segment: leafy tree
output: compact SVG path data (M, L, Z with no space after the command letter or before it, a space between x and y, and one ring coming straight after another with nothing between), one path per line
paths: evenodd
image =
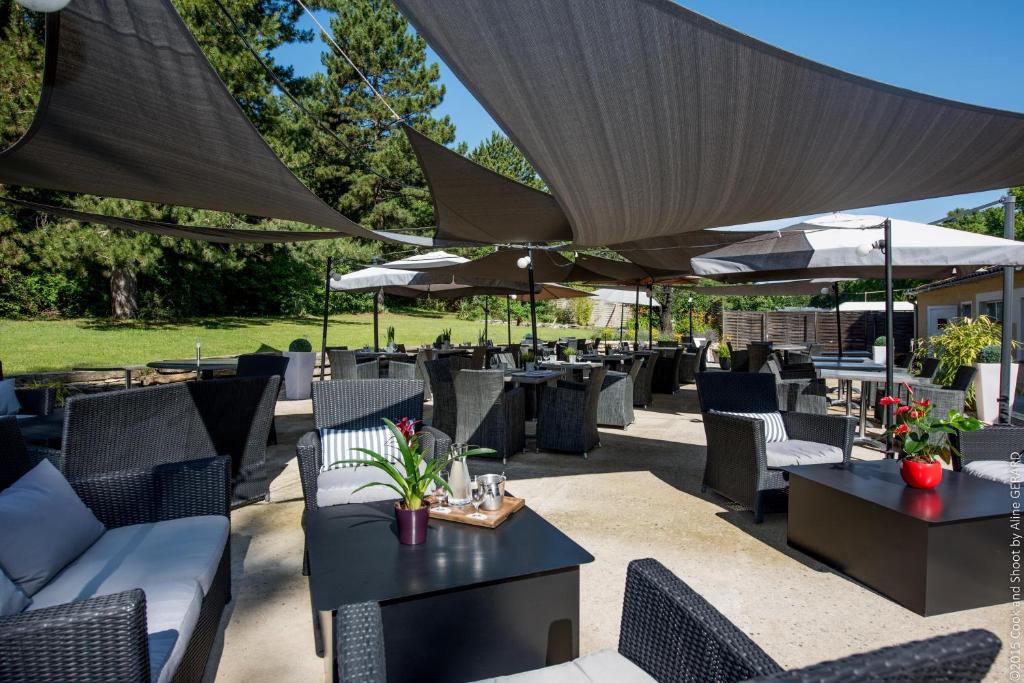
M947 227L996 236L1002 238L1004 231L1004 219L1005 213L1002 203L998 205L988 208L976 213L957 216L957 209L948 213L949 219L943 225ZM1015 210L1015 239L1019 240L1024 238L1024 186L1009 189L1016 200Z

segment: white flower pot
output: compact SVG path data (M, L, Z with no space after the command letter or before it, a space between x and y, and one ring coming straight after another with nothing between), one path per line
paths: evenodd
M1000 363L976 363L975 366L978 371L975 378L975 399L977 415L981 421L990 424L995 423L998 419L998 401L1000 385ZM1011 364L1010 391L1009 401L1012 410L1019 367L1017 363Z
M290 400L298 400L311 398L311 386L316 356L316 352L284 352L283 355L290 359L285 374L285 399Z
M886 346L872 346L872 357L874 362L878 364L885 364L886 360Z

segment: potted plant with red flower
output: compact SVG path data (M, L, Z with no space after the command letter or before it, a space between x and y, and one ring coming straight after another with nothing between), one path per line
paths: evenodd
M905 483L912 487L928 490L933 489L940 483L942 476L942 463L950 464L955 449L948 437L956 431L972 431L981 428L981 422L977 419L952 410L943 418L932 416L933 404L928 400L911 400L908 406L899 397L885 396L879 402L884 406L894 406L895 423L888 429L901 453L900 472ZM904 385L911 397L913 392L908 385ZM938 434L941 438L934 438Z
M425 543L429 513L427 497L432 485L451 491L441 475L455 457L427 459L422 450L416 426L420 421L404 417L395 423L386 418L381 418L393 436L393 440L400 454L400 461L394 462L388 457L365 448L351 449L364 454L371 460L341 460L336 465L350 464L370 466L381 470L389 476L390 482L371 482L357 488L353 493L369 487L378 486L388 487L398 494L399 500L394 504L400 543L411 545ZM490 454L495 452L490 448L476 448L461 454L457 457Z

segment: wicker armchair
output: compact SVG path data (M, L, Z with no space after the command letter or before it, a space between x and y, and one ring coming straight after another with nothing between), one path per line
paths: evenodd
M707 443L707 452L702 490L711 489L753 511L756 524L760 523L773 497L781 498L789 485L780 469L769 467L764 423L759 419L725 414L721 412L758 413L776 412L779 408L774 376L768 373L709 373L697 374L697 386ZM791 444L795 441L821 444L841 451L842 463L848 463L851 454L856 420L852 417L783 412L782 416Z
M135 589L0 617L0 681L151 681L146 621L146 597L141 589ZM218 457L68 479L78 495L107 529L201 515L229 516L229 458ZM199 619L172 680L176 681L201 681L226 602L230 601L230 538L222 553L215 576L201 603ZM31 465L18 445L20 440L1 438L0 447L0 489L22 476ZM0 435L10 436L18 429L0 420Z
M815 683L830 681L848 683L894 681L905 683L930 683L937 680L971 683L983 680L1001 650L1001 642L992 632L973 630L922 640L787 671L705 599L653 558L630 561L627 574L617 653L601 653L597 656L625 658L659 682L694 681L710 683L768 682ZM335 621L338 680L344 683L384 683L387 679L384 631L379 602L339 606ZM501 678L508 683L525 683L559 680L557 672L542 670Z
M555 387L547 386L540 392L537 421L537 444L539 449L580 453L586 458L589 451L600 444L597 422L597 417L600 395L607 369L603 367L592 369L589 380L583 383L559 381Z
M431 400L432 396L428 373L427 374L425 363L436 358L436 352L431 349L422 349L417 352L415 362L390 361L388 368L388 379L394 379L419 380L424 382L424 400Z
M633 423L635 418L633 409L637 378L643 367L643 362L642 358L637 358L630 368L628 373L607 371L601 389L598 407L597 420L598 425L619 427L624 428Z
M21 406L18 414L23 415L43 416L50 415L56 406L56 389L52 387L42 388L15 388L15 394ZM0 362L0 382L4 379L2 362Z
M258 354L244 354L239 356L235 377L255 377L278 376L282 385L285 381L285 376L290 359L284 355L256 353ZM272 417L268 445L277 444L276 423Z
M802 366L795 368L780 368L775 357L770 357L765 366L776 379L776 387L779 410L821 415L827 414L829 406L828 389L825 380L817 377L812 366L808 371Z
M679 369L684 351L682 347L666 348L659 350L659 355L654 357L656 362L651 385L653 393L674 394L679 388Z
M633 403L634 407L641 407L645 408L651 404L653 399L653 375L656 370L657 360L657 356L647 356L649 357L637 359L634 364L643 364L635 379Z
M236 506L266 500L269 494L269 483L265 464L267 443L280 383L278 376L216 379L71 397L66 401L63 448L54 458L68 479L223 455L231 457L232 504Z
M523 387L505 388L503 370L465 370L457 373L454 381L457 400L457 426L455 432L455 442L495 449L494 457L500 457L503 463L512 455L523 451L525 447L525 400Z
M954 456L954 469L1004 483L1020 483L1024 470L1024 465L1019 461L1019 456L1024 450L1024 427L999 424L988 426L976 431L955 433L949 437L955 449Z
M707 357L712 340L709 338L704 342L699 351L697 365L697 372L705 372L708 370L707 361Z
M750 342L747 347L748 357L748 363L747 372L762 372L769 358L773 355L771 342Z
M332 350L328 352L332 380L344 379L348 380L365 379L378 379L380 375L379 359L375 359L361 363L357 362L356 352L345 350Z
M381 417L394 421L406 417L421 421L423 412L423 383L418 380L402 380L380 379L376 380L333 380L313 383L312 402L315 429L327 428L358 429L382 427ZM322 448L318 431L310 431L301 437L296 446L299 470L306 510L317 510L318 479L323 462ZM437 457L448 452L451 444L450 437L436 429L420 425L419 431L421 444L428 457Z
M432 418L432 426L445 434L455 435L457 427L457 399L454 380L459 371L458 362L462 360L457 357L449 357L425 362L426 370L434 395Z
M697 371L700 353L691 353L685 351L681 354L678 371L678 378L679 384L692 384L694 380Z

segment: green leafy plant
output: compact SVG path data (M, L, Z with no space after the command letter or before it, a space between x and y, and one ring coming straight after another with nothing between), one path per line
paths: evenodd
M442 329L441 333L436 337L435 342L435 346L439 347L451 343L451 327L446 329Z
M386 342L387 346L393 346L395 342L395 330L394 326L388 326L386 333Z
M78 392L68 382L58 379L53 380L28 382L18 388L35 389L54 389L54 401L57 407L62 407L68 397Z
M879 400L881 404L894 406L895 424L886 431L894 436L895 442L907 459L924 463L930 463L941 459L948 465L956 451L948 436L957 431L973 431L981 428L981 423L977 418L967 416L951 409L945 418L936 418L931 415L933 407L929 400L911 400L910 405L904 405L899 397L886 396ZM936 440L930 438L936 434L942 434L943 438Z
M391 482L371 482L358 487L353 493L369 487L380 486L390 488L398 494L405 508L412 510L420 509L423 505L431 484L452 491L441 475L444 470L456 457L428 459L424 456L416 429L417 422L406 417L395 423L384 417L383 421L391 433L401 456L401 463L393 464L389 458L366 448L351 449L366 455L372 460L345 460L335 463L332 467L350 464L374 467L384 472L391 478ZM474 448L457 457L493 454L495 450L487 448Z
M312 352L312 346L309 340L305 338L299 338L292 341L289 345L288 352Z
M727 344L723 341L717 345L717 355L719 359L727 359L731 357L731 353Z
M570 347L567 347L564 352L565 356L570 360L576 356L578 352L576 348Z
M933 382L939 386L950 384L959 366L973 365L984 347L1001 344L1002 325L983 315L973 319L965 318L948 322L937 335L918 340L915 356L917 362L926 357L940 358L940 363ZM975 392L973 383L967 392L967 405L973 408ZM1017 341L1013 341L1013 348L1017 347Z
M521 354L521 358L524 363L531 363L535 361L535 357L532 351L526 351Z
M874 346L879 347L886 346L886 336L877 336L873 343Z
M600 330L600 338L604 341L609 341L614 338L616 333L613 329L608 327L605 327Z
M1001 362L1001 346L992 344L985 346L979 351L976 362L979 363L991 363L996 364Z
M486 336L483 331L478 331L477 340L477 346L485 346L487 341Z
M589 297L579 297L569 300L569 307L571 310L573 319L578 326L588 326L594 309L594 301Z

